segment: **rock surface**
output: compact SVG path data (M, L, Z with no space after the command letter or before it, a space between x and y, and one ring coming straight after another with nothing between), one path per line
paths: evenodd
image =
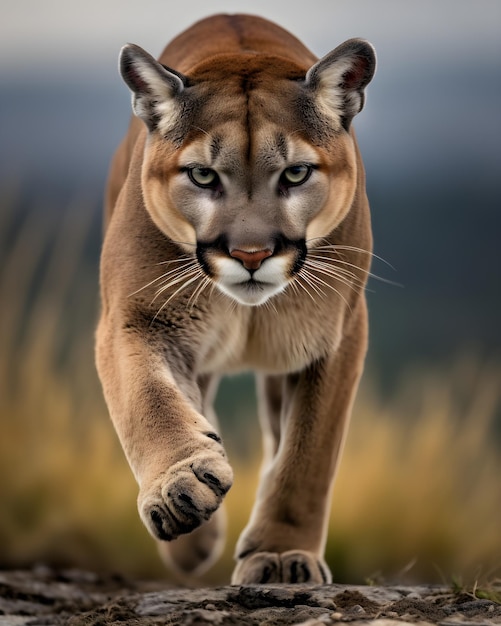
M447 587L425 586L358 586L330 585L311 587L300 585L236 586L202 589L168 587L164 584L133 582L110 576L105 577L77 570L54 571L43 566L29 571L0 571L0 626L100 626L109 625L122 626L171 625L194 626L204 625L227 626L233 625L244 626L322 626L348 622L353 626L401 626L405 624L452 626L490 626L501 623L501 605L466 594L455 594Z

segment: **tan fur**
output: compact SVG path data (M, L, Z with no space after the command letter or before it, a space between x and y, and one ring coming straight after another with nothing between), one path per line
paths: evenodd
M296 39L276 25L256 17L221 15L202 21L177 37L160 56L162 67L138 47L127 46L122 53L122 74L133 92L136 115L111 165L106 202L106 231L101 264L102 313L97 334L97 364L110 414L139 487L138 508L147 529L160 541L166 562L187 572L200 571L214 560L221 546L224 524L220 506L233 479L211 407L220 375L252 369L257 376L265 456L260 485L252 516L238 543L233 583L330 581L330 572L323 558L330 493L366 351L367 321L364 289L371 257L371 231L363 168L350 120L363 106L363 90L374 72L374 56L369 43L352 39L319 61ZM309 177L292 186L289 178L307 171Z

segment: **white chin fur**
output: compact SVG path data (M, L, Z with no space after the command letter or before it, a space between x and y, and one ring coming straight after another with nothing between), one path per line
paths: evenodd
M216 285L223 293L236 301L240 304L250 306L258 306L264 304L268 299L284 290L286 285L273 285L261 283L238 284L232 285L226 285L218 282Z
M254 281L250 281L251 275L239 262L232 259L218 259L217 263L219 276L216 285L223 293L241 304L249 306L259 306L285 289L288 283L285 277L286 260L278 258L265 260L262 265L253 275Z

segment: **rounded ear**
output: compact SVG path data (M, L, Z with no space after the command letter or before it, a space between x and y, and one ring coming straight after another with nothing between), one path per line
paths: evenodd
M312 90L317 103L324 114L334 117L347 129L353 117L362 110L364 103L364 89L373 77L376 66L376 55L373 46L368 42L362 39L350 39L345 42L319 60L307 73L305 79L305 85Z
M135 114L144 121L151 131L160 125L167 126L172 123L179 108L178 98L188 84L188 79L181 74L165 67L139 46L132 44L127 44L121 50L119 60L119 66L122 77L132 92L132 107Z

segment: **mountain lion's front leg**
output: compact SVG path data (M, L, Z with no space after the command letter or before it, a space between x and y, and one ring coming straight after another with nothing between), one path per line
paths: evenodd
M205 572L217 559L221 554L224 548L226 529L226 516L223 503L211 517L209 521L205 522L191 533L182 535L170 542L158 541L158 549L163 560L169 568L184 576L198 576ZM198 377L198 385L202 398L203 415L208 419L214 429L219 430L217 417L213 408L213 404L219 381L219 377L206 375Z
M331 486L346 431L366 349L366 308L360 303L357 318L351 320L351 327L334 355L321 360L300 373L284 376L282 383L282 411L280 433L275 435L276 453L262 474L257 500L249 523L240 538L236 549L237 563L232 579L233 584L245 584L275 582L291 582L326 583L331 581L331 574L323 558L329 512Z
M180 360L178 364L170 358L171 366L165 356L166 346L155 342L151 334L143 333L127 324L115 323L103 315L98 331L97 342L97 364L111 416L130 465L139 485L138 508L143 522L155 538L169 541L200 526L219 506L232 483L232 471L227 461L221 440L214 427L200 412L201 406L200 390L194 380L190 380L188 367Z

